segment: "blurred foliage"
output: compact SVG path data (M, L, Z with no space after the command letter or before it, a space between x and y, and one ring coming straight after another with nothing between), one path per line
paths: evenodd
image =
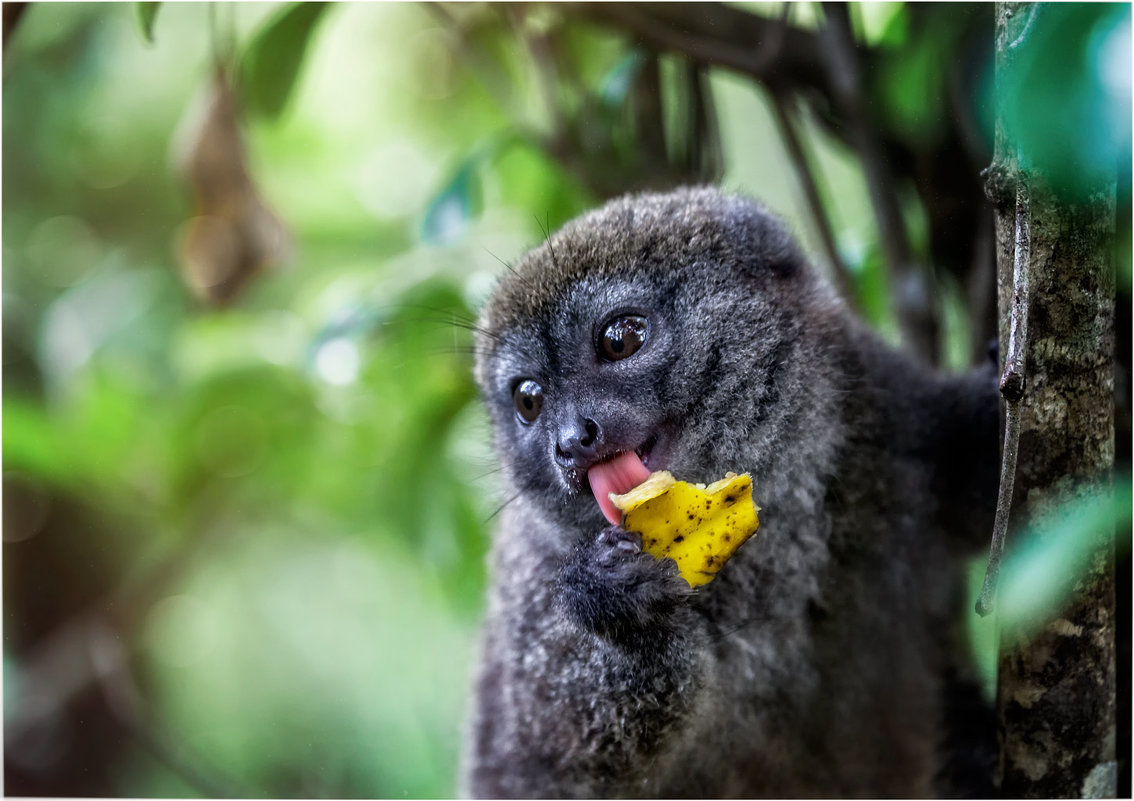
M242 81L248 109L271 119L280 115L293 91L309 43L324 12L330 7L330 3L296 3L284 7L260 29L244 51Z
M157 14L161 4L160 2L136 2L135 5L139 24L144 39L149 43L153 43L154 39L153 34L153 30L156 20Z
M483 588L488 523L504 500L470 374L471 325L501 266L610 192L699 178L751 193L782 213L812 252L819 252L817 223L802 203L767 94L739 75L646 50L624 33L546 6L343 4L50 3L31 6L5 44L3 96L3 350L5 778L9 793L66 795L451 796ZM218 308L185 282L186 249L206 217L224 216L224 191L210 207L179 170L220 67L233 78L240 134L224 153L248 173L243 192L284 223L292 247L275 252ZM943 109L956 51L978 86L987 86L987 63L966 45L970 22L896 3L854 7L858 35L877 50L874 123L925 148L937 147L955 121ZM858 307L891 340L899 338L862 164L820 112L799 119ZM932 285L946 321L945 363L966 366L976 337L961 280L945 277ZM935 213L905 179L900 200L914 254L933 260ZM109 624L126 655L124 663L100 661ZM792 23L812 31L822 12L801 3ZM753 13L779 18L780 3L754 3Z
M1028 14L1017 42L1012 43L998 90L1007 138L1019 144L1021 164L1039 168L1064 194L1079 195L1113 174L1118 163L1128 157L1131 139L1131 17L1129 4L1094 3L1036 4L1021 12Z
M582 210L585 197L555 189L565 180L545 162L515 190L502 176L483 180L492 209L462 209L464 241L429 244L419 238L429 199L465 146L509 121L452 68L422 58L442 34L425 9L409 6L114 6L58 4L31 9L4 54L4 431L7 781L8 790L60 794L175 795L215 790L273 796L451 795L483 580L486 521L499 504L484 422L472 399L467 322L500 266L492 254L513 258L542 235L530 211L542 195L577 198L554 219ZM180 122L212 78L210 24L244 48L244 95L262 115L244 125L250 176L296 242L291 261L260 274L232 308L213 311L195 302L179 279L177 250L192 209L170 162ZM92 609L117 608L131 645L131 671L158 726L213 785L154 753L151 731L115 729L104 710L78 729L73 710L102 695L95 681L28 725L19 719L11 688L36 686L35 660L52 649L51 633ZM405 85L405 60L423 64ZM157 40L147 47L138 23Z
M1083 590L1085 582L1128 560L1131 544L1132 487L1130 474L1116 476L1112 487L1078 486L1069 501L1049 509L1043 520L1011 534L1009 551L1001 568L995 614L985 617L974 614L964 618L967 636L975 654L985 696L990 702L996 698L997 658L1001 641L1012 644L1028 640L1066 610L1074 594ZM985 579L987 559L982 557L970 562L968 574L968 590L971 597L977 598ZM1100 544L1108 540L1114 543L1111 565L1091 563L1092 555L1100 552Z
M1090 563L1091 555L1100 552L1100 543L1116 541L1118 551L1114 556L1123 557L1130 546L1129 536L1116 536L1116 532L1129 532L1132 512L1131 477L1127 475L1116 478L1114 487L1079 487L1072 499L1047 512L1042 519L1020 534L1018 543L1004 565L999 592L999 622L1005 637L1013 641L1027 639L1053 620L1067 605L1086 577L1102 574L1107 566Z

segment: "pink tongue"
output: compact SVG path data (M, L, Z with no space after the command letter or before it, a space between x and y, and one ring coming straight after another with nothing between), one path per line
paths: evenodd
M634 451L627 451L619 454L613 458L595 465L588 470L588 477L591 489L600 508L607 520L614 525L621 523L621 513L609 499L609 493L622 494L639 485L649 477L650 472Z

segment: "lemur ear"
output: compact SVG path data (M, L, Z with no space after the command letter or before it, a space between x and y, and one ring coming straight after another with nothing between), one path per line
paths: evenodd
M758 204L749 201L743 203L727 221L730 237L736 244L736 256L743 269L754 277L770 274L780 277L787 277L796 274L805 269L806 260L797 243L783 222Z

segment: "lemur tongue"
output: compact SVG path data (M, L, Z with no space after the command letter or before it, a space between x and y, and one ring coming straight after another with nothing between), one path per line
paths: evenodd
M634 451L625 451L610 459L592 466L588 471L588 477L591 489L600 508L607 520L614 525L621 523L621 513L609 499L610 493L623 494L637 486L649 477L650 471Z

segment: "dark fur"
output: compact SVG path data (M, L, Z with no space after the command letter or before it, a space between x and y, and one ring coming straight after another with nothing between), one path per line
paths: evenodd
M918 796L987 791L986 748L991 732L949 712L947 696L975 698L951 636L959 609L958 556L988 532L995 492L997 398L992 369L950 379L921 368L880 343L850 316L825 282L816 277L781 224L756 204L708 188L623 198L570 223L507 274L482 314L476 373L490 415L506 479L520 494L505 510L493 545L491 587L462 791L477 796ZM635 537L605 524L581 471L563 468L555 459L556 438L586 418L601 426L599 456L656 441L646 463L688 481L711 482L729 471L750 471L763 525L711 583L692 593L669 562L641 553ZM604 322L619 311L641 313L651 321L647 345L623 362L601 362L594 347ZM518 422L510 395L520 377L544 386L544 410L531 426Z

